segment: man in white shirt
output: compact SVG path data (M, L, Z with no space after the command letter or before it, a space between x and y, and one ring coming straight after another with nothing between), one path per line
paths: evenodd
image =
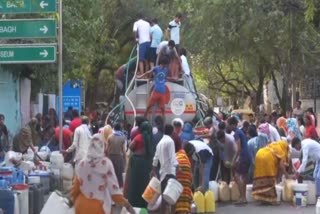
M175 178L176 172L176 168L178 165L178 163L176 159L175 150L175 145L173 140L170 136L173 132L173 127L170 125L166 125L165 128L165 133L159 143L158 143L153 161L153 169L152 174L155 175L156 173L156 169L158 165L159 162L160 164L160 180L163 181L165 180L166 176L174 176Z
M150 35L150 26L149 22L145 21L143 15L139 15L139 20L135 22L133 28L134 36L136 40L139 44L139 51L138 49L139 55L139 68L140 74L142 74L146 71L150 69L148 68L149 52L151 40Z
M179 164L176 158L175 149L175 145L173 140L170 136L173 132L173 126L169 125L165 125L165 132L162 138L159 143L158 143L153 161L153 168L151 174L152 176L156 176L157 167L160 162L160 175L161 187L161 191L164 192L167 185L167 182L172 178L174 179L176 176L176 171ZM161 209L161 213L171 213L170 209L172 208L168 205L169 204L163 203Z
M183 72L184 72L183 77L185 80L187 84L187 89L188 87L190 91L196 98L196 94L195 92L193 80L191 72L187 59L187 52L185 48L181 48L180 50L180 54L181 64Z
M303 157L302 162L298 170L297 169L296 177L299 177L301 173L305 171L309 158L310 159L317 163L316 164L313 175L315 179L316 189L316 194L318 198L320 195L320 145L317 141L310 139L305 139L301 142L302 141L298 138L294 138L292 141L292 147L299 151L302 150L302 155Z
M157 49L161 42L163 36L163 32L159 25L158 26L158 21L157 19L153 19L151 23L152 26L150 30L151 41L150 52L150 64L151 68L153 68L156 62L157 58Z
M167 30L167 34L168 40L173 40L175 43L177 49L179 49L180 41L180 30L181 24L182 14L178 13L171 22L170 21Z
M69 153L74 151L75 149L75 156L74 160L76 164L76 171L77 169L77 165L81 160L85 158L87 153L88 147L90 143L91 136L92 136L88 126L89 122L89 118L85 116L83 117L82 118L82 125L76 128L74 133L74 137L72 145L66 150L66 153Z
M190 160L194 160L194 162L195 162L193 171L194 173L194 178L193 182L195 187L196 188L200 190L204 193L208 190L212 165L213 165L213 154L212 150L205 142L198 140L192 140L187 143L184 147L184 149L188 156Z

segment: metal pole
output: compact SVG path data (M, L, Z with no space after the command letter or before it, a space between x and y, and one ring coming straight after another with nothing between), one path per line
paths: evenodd
M62 150L63 140L63 109L62 100L63 92L62 94L63 76L63 64L62 60L63 54L62 56L63 50L63 46L62 27L62 4L62 0L59 0L59 32L58 37L59 35L58 42L59 49L58 66L58 73L59 97L59 141L59 147L60 151Z
M314 81L313 82L313 88L314 98L313 96L314 100L314 107L313 109L315 115L317 110L316 107L317 102L316 104L317 94L316 95L317 91L317 87L316 72L316 67L313 72L313 77Z

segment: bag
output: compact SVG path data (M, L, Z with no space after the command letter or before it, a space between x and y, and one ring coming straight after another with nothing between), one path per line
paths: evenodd
M220 183L219 181L219 197L220 201L225 202L230 201L230 190L228 184L225 182L221 181Z
M50 196L43 208L40 214L58 214L56 213L63 214L75 214L75 212L74 207L70 208L67 204L68 203L66 199L62 197L61 197L55 192L53 192Z
M240 194L238 186L236 182L232 181L232 183L231 181L229 185L231 196L231 200L234 201L238 201L240 197Z

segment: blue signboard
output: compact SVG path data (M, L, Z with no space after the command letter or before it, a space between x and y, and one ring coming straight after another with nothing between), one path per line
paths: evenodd
M81 81L77 80L69 80L64 84L63 89L63 96L62 100L63 112L65 113L68 109L70 107L79 111L80 114L81 110L81 96L82 92L81 85ZM59 115L59 96L57 96L56 107L58 115Z
M81 110L81 81L75 80L69 80L64 84L63 89L63 112L65 112L67 111L69 107L73 107L73 109L77 109L79 112L80 114Z

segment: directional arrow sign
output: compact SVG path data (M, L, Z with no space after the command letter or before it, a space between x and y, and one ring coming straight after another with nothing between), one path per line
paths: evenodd
M0 47L0 64L17 64L38 63L52 63L56 62L56 44L51 44L53 45L5 45Z
M37 13L52 13L56 12L57 8L56 7L56 0L0 0L0 14L15 14L22 13L26 14Z
M25 38L55 38L56 36L56 21L53 19L29 19L27 20L0 20L0 39Z

